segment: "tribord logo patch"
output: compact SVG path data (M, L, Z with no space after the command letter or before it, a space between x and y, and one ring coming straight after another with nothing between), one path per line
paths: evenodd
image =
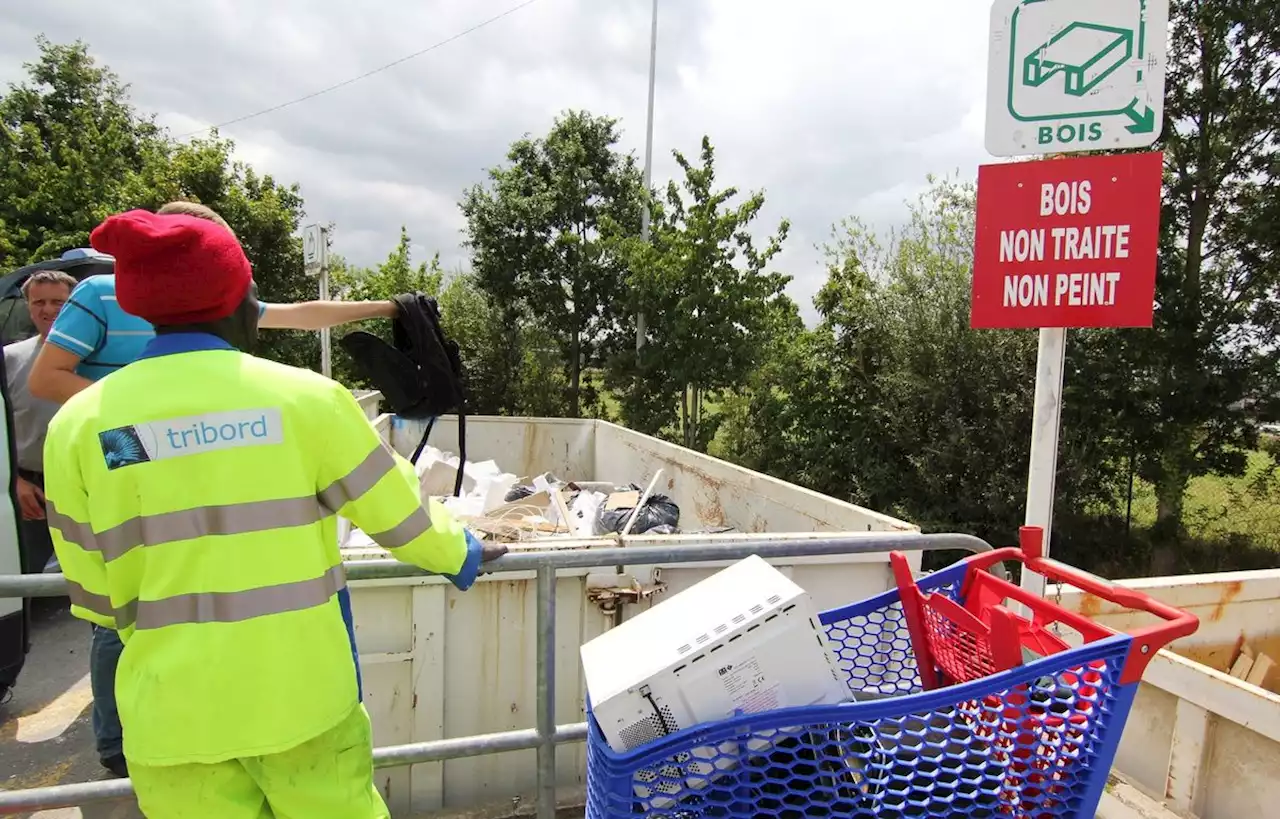
M106 466L111 470L141 463L240 447L278 444L283 442L282 415L277 407L204 414L114 428L98 433Z

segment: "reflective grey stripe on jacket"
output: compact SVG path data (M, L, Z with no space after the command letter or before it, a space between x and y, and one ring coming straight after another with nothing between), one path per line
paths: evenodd
M136 548L216 535L231 536L314 524L337 512L349 502L366 494L386 475L397 470L394 458L379 445L353 470L313 496L265 500L196 508L134 517L101 532L60 512L52 503L48 504L47 517L50 525L57 528L65 539L87 551L98 551L107 563L116 560ZM404 546L431 528L431 521L425 509L418 507L398 524L383 532L367 534L387 550Z
M303 610L325 604L339 591L345 587L345 569L339 564L315 578L233 592L208 592L181 594L157 600L133 600L119 607L113 607L108 597L88 592L78 584L68 581L70 598L72 603L102 616L115 619L115 628L122 630L131 626L140 630L190 623L237 622L263 616Z
M134 600L115 610L117 628L123 629L133 625L137 630L156 629L173 625L193 623L237 622L264 616L304 610L325 604L339 591L345 587L345 569L339 564L318 577L234 592L201 592L176 595L157 600Z

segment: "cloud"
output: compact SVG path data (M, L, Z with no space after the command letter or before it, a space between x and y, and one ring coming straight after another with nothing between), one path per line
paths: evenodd
M987 0L916 0L889 4L832 0L660 0L653 178L660 186L676 172L672 148L693 155L704 132L716 145L719 180L743 191L765 190L768 202L756 230L762 240L786 216L794 228L777 266L795 277L791 292L811 318L810 298L825 278L814 245L826 237L830 224L852 213L882 229L903 220L905 207L931 172L972 174L982 158L981 123L986 67ZM536 0L531 5L442 47L336 91L222 129L259 170L301 184L310 219L337 222L336 249L355 263L375 263L391 249L404 223L424 256L439 250L446 267L465 262L457 200L522 134L542 134L564 108L583 108L622 119L623 148L643 157L649 50L650 0ZM131 86L134 102L178 135L234 119L349 79L449 37L516 5L518 0L432 0L421 2L310 0L97 3L86 0L48 0L9 8L0 27L0 81L18 80L40 32L59 42L82 39Z

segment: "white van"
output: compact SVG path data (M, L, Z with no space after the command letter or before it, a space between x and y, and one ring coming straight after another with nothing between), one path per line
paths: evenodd
M12 413L4 370L3 355L0 351L0 400L3 404L3 422L0 427L0 484L5 490L0 496L0 575L16 575L22 572L21 526L19 520L16 490L16 456L14 445ZM16 680L23 666L28 645L29 613L23 598L0 597L0 702L4 699Z

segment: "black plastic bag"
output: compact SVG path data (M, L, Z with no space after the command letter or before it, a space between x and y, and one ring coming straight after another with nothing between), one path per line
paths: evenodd
M678 527L680 511L678 506L665 495L653 494L646 500L628 534L643 534L661 526ZM632 508L605 510L602 506L597 521L596 531L601 534L612 532L621 533L632 513Z
M516 484L504 495L504 503L511 503L531 496L535 492L535 488L531 485L522 485Z

